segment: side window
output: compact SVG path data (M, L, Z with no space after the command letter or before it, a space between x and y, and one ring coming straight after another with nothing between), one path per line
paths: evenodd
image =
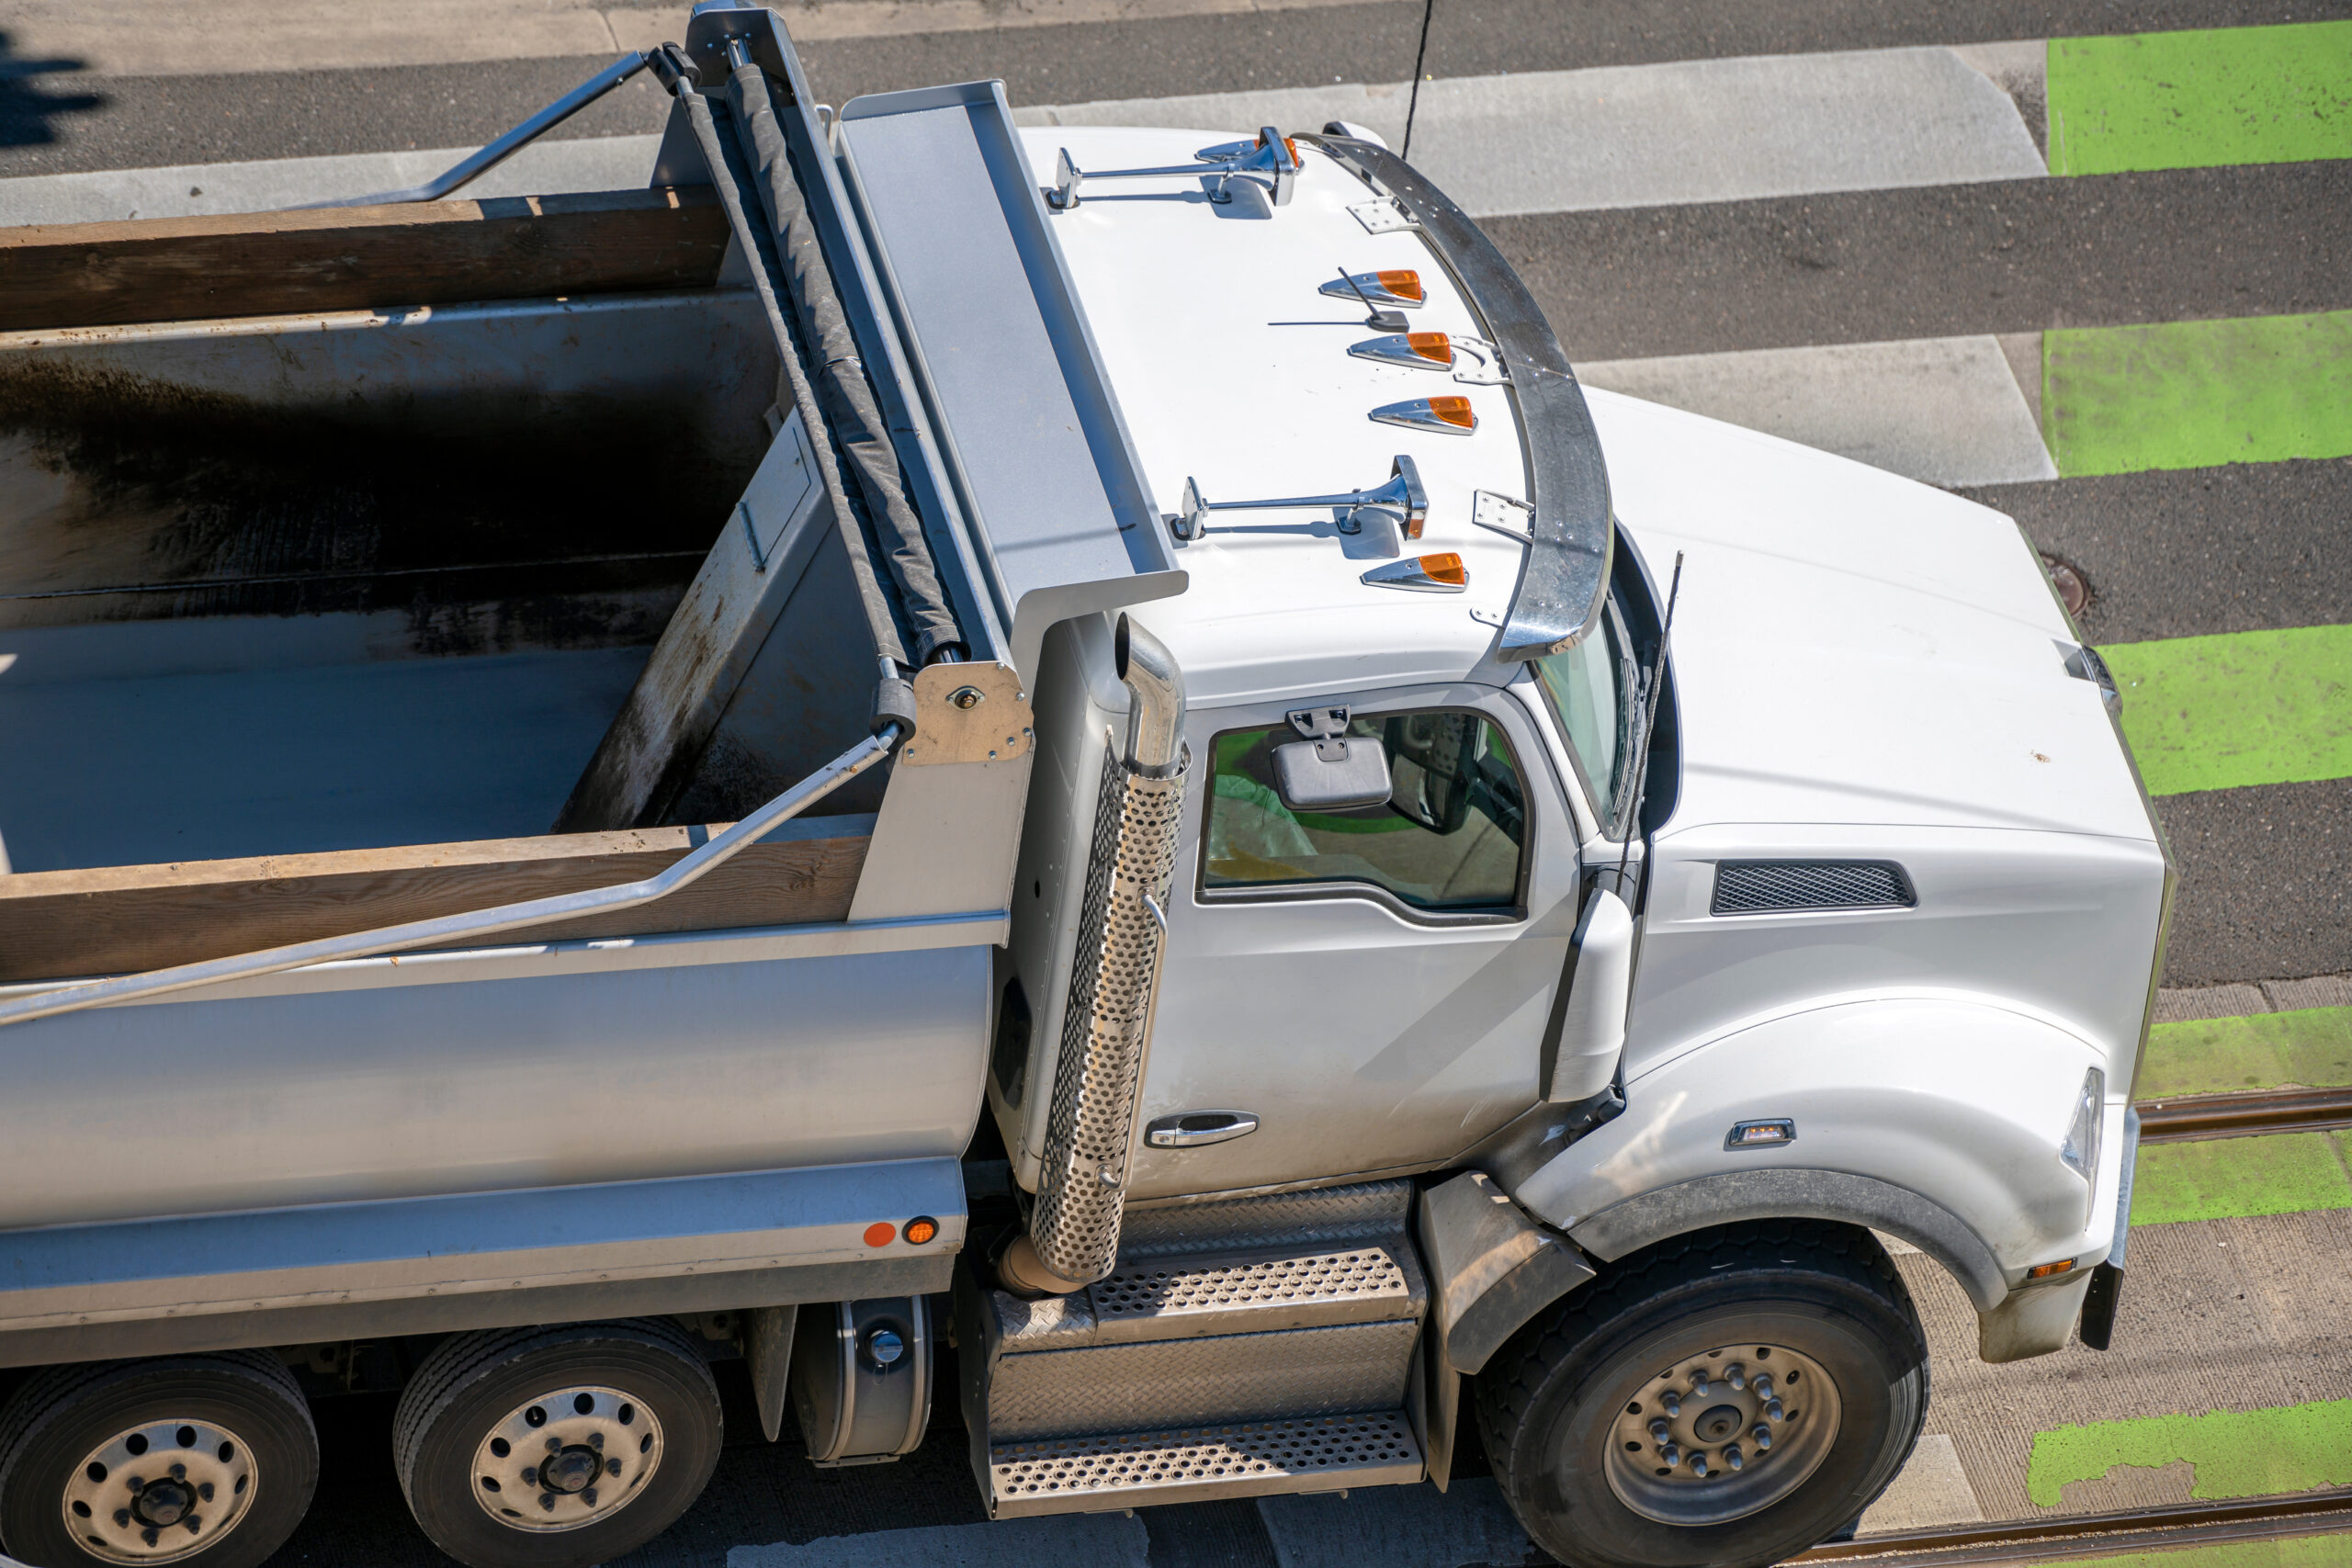
M1284 804L1276 786L1272 750L1299 739L1288 727L1225 732L1216 739L1203 886L1207 890L1333 883L1370 884L1417 909L1449 910L1510 906L1516 901L1526 829L1521 775L1501 729L1476 713L1444 710L1354 718L1348 733L1381 741L1388 757L1392 794L1382 805L1327 812L1295 810Z

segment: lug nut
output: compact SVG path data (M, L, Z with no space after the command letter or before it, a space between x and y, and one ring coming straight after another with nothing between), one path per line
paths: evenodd
M544 1511L552 1511L556 1502L556 1498L553 1493L542 1493L539 1497L539 1504Z
M1724 1460L1728 1468L1735 1472L1743 1470L1745 1461L1741 1450L1736 1445L1726 1448L1724 1452Z
M1660 1405L1668 1417L1679 1417L1679 1397L1676 1393L1668 1392L1661 1396Z
M1782 1405L1778 1398L1773 1398L1766 1404L1764 1412L1769 1420L1774 1423L1781 1422L1784 1418Z
M1746 1375L1743 1364L1735 1361L1724 1369L1724 1380L1732 1390L1736 1392L1743 1390L1746 1386Z
M1656 1439L1662 1442L1669 1437L1672 1424L1663 1418L1658 1418L1651 1421L1648 1426L1649 1434Z
M1690 1466L1693 1475L1703 1480L1711 1472L1704 1453L1694 1453L1690 1459Z
M1707 1397L1709 1393L1709 1381L1703 1370L1692 1372L1690 1380L1692 1396L1702 1400Z
M1679 1465L1683 1454L1677 1444L1668 1442L1662 1445L1660 1450L1660 1460L1669 1467Z
M1759 1373L1752 1380L1752 1387L1758 1399L1770 1399L1772 1395L1773 1388L1771 1377L1769 1373Z
M1770 1429L1766 1425L1759 1424L1751 1430L1750 1437L1757 1450L1760 1452L1769 1451L1771 1446L1772 1440Z

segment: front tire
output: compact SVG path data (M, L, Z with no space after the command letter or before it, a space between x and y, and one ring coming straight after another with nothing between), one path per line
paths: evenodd
M1865 1231L1819 1222L1783 1222L1726 1227L1676 1238L1631 1257L1521 1332L1478 1378L1475 1397L1486 1447L1506 1496L1531 1538L1570 1568L1760 1568L1808 1549L1859 1516L1893 1479L1916 1441L1928 1404L1928 1354L1917 1311L1883 1248Z
M473 1568L587 1568L625 1555L665 1530L697 1499L714 1469L723 1438L718 1393L704 1359L685 1335L666 1321L644 1320L459 1335L438 1346L412 1377L396 1414L393 1448L398 1477L418 1523L439 1548Z
M314 1491L319 1467L316 1432L299 1386L280 1361L260 1351L231 1351L144 1360L57 1367L35 1375L0 1411L0 1548L35 1568L136 1568L178 1562L188 1568L254 1568L273 1554L300 1524Z

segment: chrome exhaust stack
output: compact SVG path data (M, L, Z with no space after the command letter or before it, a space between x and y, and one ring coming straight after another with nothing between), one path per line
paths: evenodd
M1072 1292L1107 1275L1115 1263L1166 928L1165 912L1189 768L1182 737L1185 703L1181 670L1166 646L1122 615L1115 637L1116 672L1132 695L1125 757L1106 755L1038 1188L1026 1233L1015 1238L998 1261L999 1282L1010 1292L1030 1298Z

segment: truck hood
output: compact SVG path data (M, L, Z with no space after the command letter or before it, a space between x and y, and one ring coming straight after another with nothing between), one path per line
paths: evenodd
M2066 668L2076 639L2020 529L2007 515L1876 468L1682 412L1589 389L1607 459L1617 513L1664 592L1678 550L1685 558L1671 653L1681 723L1681 786L1668 834L1724 823L2001 828L2153 840L2154 829L2127 752L2095 685Z

